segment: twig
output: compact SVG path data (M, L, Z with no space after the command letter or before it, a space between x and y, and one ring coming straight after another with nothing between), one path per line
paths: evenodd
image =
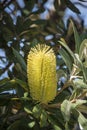
M87 90L84 92L79 96L78 96L77 100L78 99L84 98L87 93Z
M74 103L75 103L77 99L74 99L69 102Z
M8 71L8 69L12 64L13 63L9 63L6 67L2 69L2 75L7 69Z
M42 104L43 108L47 109L52 108L59 108L61 105L61 103L58 103L54 104Z
M70 83L71 84L69 80L61 89L61 90L57 92L57 95L59 95L62 91L68 87L69 87Z
M2 8L4 9L12 3L12 0L11 0Z
M9 122L22 118L20 117L24 116L22 117L27 116L27 113L23 112L9 117L8 116L8 121L11 121Z

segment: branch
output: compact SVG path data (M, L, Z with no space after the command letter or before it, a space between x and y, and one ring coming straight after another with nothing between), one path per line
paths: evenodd
M65 85L64 83L64 86L60 89L62 90L58 91L56 96L60 94L62 91L68 87L69 87L69 86L71 83L71 81L67 81Z
M7 69L8 71L8 69L11 65L13 63L9 63L6 67L2 69L2 75Z
M12 0L11 0L2 8L4 9L12 3ZM4 2L5 2L5 1L4 0Z
M12 121L20 119L22 117L27 116L27 113L23 112L22 113L16 114L12 116L8 117L8 121L12 122Z

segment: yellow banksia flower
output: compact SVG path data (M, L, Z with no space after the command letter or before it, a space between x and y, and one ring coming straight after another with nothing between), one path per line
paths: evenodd
M31 50L28 55L27 64L27 74L29 87L31 96L33 99L38 101L39 102L44 103L48 103L48 102L53 100L55 98L57 89L57 85L56 68L56 58L52 49L50 49L50 47L46 45L41 45L39 44L37 45L33 48Z

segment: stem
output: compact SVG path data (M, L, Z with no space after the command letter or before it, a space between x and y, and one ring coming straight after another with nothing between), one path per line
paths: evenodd
M87 92L87 90L84 92L79 96L78 97L77 99L80 99L86 96Z
M58 96L62 91L68 87L69 87L70 83L71 84L69 80L67 83L66 81L66 85L65 83L63 87L62 87L60 91L58 91L56 96Z
M29 32L29 30L27 30L23 31L23 32L19 34L19 37Z
M23 112L22 112L21 113L13 115L9 117L8 116L8 121L11 121L9 122L16 120L17 120L23 117L29 115L27 113Z
M54 104L42 104L43 108L47 109L50 108L59 108L61 105L61 103L58 103Z
M21 100L18 98L11 98L11 100Z
M12 2L12 0L11 0L2 8L4 9L9 6Z

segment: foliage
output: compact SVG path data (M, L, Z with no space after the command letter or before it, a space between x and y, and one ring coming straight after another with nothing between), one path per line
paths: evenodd
M8 1L4 0L0 4L0 49L5 51L5 56L0 56L0 61L7 66L4 67L0 66L0 73L1 77L0 84L0 130L17 130L21 129L26 130L70 130L74 129L79 124L86 130L87 128L87 96L86 98L87 90L87 37L86 30L85 32L81 26L81 28L77 28L72 20L69 21L69 25L67 29L65 29L63 24L62 19L64 12L66 6L70 8L79 14L79 10L68 0L66 2L63 0L59 0L54 2L55 10L56 11L50 12L50 18L45 20L39 18L39 14L44 11L44 6L43 6L46 1L42 0L42 2L33 0L29 0L25 1L25 7L21 8L17 2L12 0ZM41 104L34 102L30 96L29 87L28 88L27 77L26 66L27 56L31 48L39 43L45 43L53 48L56 56L57 64L57 68L58 88L56 98L51 102L47 104ZM38 7L37 11L31 11L36 3ZM48 35L53 35L53 38L46 40ZM21 13L20 17L16 15L19 9ZM3 73L7 72L8 77L3 77ZM11 8L10 4L13 4L15 8L13 11ZM6 8L10 10L10 13L6 12Z

